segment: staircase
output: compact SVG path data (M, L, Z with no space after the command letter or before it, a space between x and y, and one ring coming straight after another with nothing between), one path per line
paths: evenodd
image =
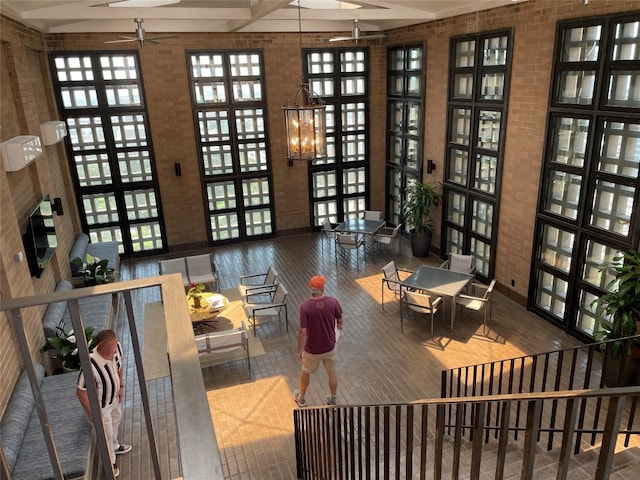
M582 347L444 371L442 375L442 398L408 403L307 408L294 410L294 418L298 477L305 479L439 479L444 477L455 479L541 479L592 478L596 479L637 478L640 470L640 429L636 424L636 412L640 391L638 386L602 388L606 381L599 343ZM610 346L603 343L605 352Z

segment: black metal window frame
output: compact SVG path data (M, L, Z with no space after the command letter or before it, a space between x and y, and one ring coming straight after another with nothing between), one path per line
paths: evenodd
M548 112L548 117L535 228L527 308L583 341L593 341L593 333L603 319L596 319L590 302L604 293L606 285L611 279L605 271L596 281L594 273L599 265L590 256L590 247L609 248L607 257L610 261L614 252L637 247L640 241L640 176L630 177L609 172L598 168L602 143L607 136L606 124L629 124L640 125L640 115L637 108L621 105L608 105L611 75L624 70L640 71L640 60L614 61L612 57L614 45L614 28L617 23L640 22L640 11L622 15L618 14L558 22ZM599 186L605 183L635 190L627 236L591 224ZM563 61L565 45L570 45L569 35L572 29L602 28L596 60ZM578 149L583 155L578 162L554 162L563 123L582 123L586 137L583 148ZM563 76L573 72L593 72L591 101L576 97L573 102L561 101ZM580 186L580 193L570 205L560 200L550 209L550 197L555 182L565 178ZM554 241L560 238L557 232L564 234L565 243L548 241L550 229L555 233ZM564 306L562 315L555 314L552 305L556 301ZM546 295L549 304L546 309L539 299ZM553 289L556 282L563 284L564 291ZM546 248L551 242L552 259ZM549 286L547 292L542 287L543 283ZM588 326L591 320L594 326Z
M262 49L221 50L213 49L195 49L185 51L192 103L194 126L202 184L202 194L209 245L221 245L274 237L276 232L275 200L269 135L266 78L264 57ZM223 75L220 80L224 85L226 92L226 101L204 104L199 104L196 98L195 87L203 80L194 76L190 58L194 55L223 56ZM227 141L207 141L202 138L199 115L208 112L223 112L228 115L229 137ZM239 111L244 108L253 109L262 109L262 116L264 136L260 139L239 139L237 125ZM233 171L209 175L206 171L203 152L207 147L229 147ZM242 77L232 75L230 61L231 56L256 55L260 58L261 75ZM264 169L248 169L240 164L240 150L254 141L262 141L264 145ZM241 78L259 82L261 90L261 101L234 100L234 81ZM261 203L254 205L246 204L245 197L247 193L243 187L248 183L261 180L267 180L269 204ZM236 237L213 239L215 227L211 221L216 215L228 219L236 216L238 233ZM234 185L235 199L225 198L223 202L226 206L212 210L210 204L213 199L209 198L208 189L217 185L222 186ZM270 220L267 225L271 231L266 233L249 234L246 218L253 213L269 211ZM227 225L228 229L232 230L233 226Z
M55 51L48 54L49 65L59 113L69 129L69 123L79 117L99 117L104 135L104 148L93 149L88 153L106 156L111 176L111 182L99 185L81 185L73 157L87 151L74 148L69 135L65 139L69 155L69 164L83 231L89 234L92 241L114 240L119 242L119 252L124 255L139 257L167 252L166 230L163 219L162 204L148 114L145 101L144 82L140 66L139 51ZM140 147L116 146L111 119L113 115L142 115L147 144L143 150L148 151L151 180L123 182L118 163L118 153L123 154L140 150ZM98 223L89 223L82 196L98 195L112 193L115 198L117 219ZM156 202L157 216L132 219L128 217L124 194L143 189L152 191ZM100 57L125 57L130 55L135 58L137 79L104 79L100 65ZM56 59L70 59L74 57L87 57L91 59L93 79L66 81L60 80L57 73ZM140 227L154 219L158 223L162 247L134 251L130 228ZM106 92L108 87L115 87L119 86L136 85L138 89L140 104L135 106L109 106ZM68 87L69 89L80 88L95 89L97 106L67 108L62 97L62 90ZM109 232L120 231L121 238L109 238Z
M333 139L330 138L330 125L327 126L327 146L334 145L335 151L334 161L317 161L309 162L308 169L310 227L314 230L319 230L324 219L328 218L331 222L342 222L349 216L359 216L358 212L346 212L344 206L345 202L351 199L364 198L365 205L361 213L368 208L370 199L370 164L369 141L369 49L365 47L343 47L339 48L315 48L303 49L303 69L305 81L313 88L313 81L331 77L334 87L332 96L323 95L319 92L311 92L320 96L327 106L327 110L332 109L334 117L333 134ZM355 76L353 72L341 73L341 53L364 52L364 95L341 95L341 80ZM365 126L356 130L343 131L341 107L346 104L354 102L363 102L365 110ZM344 161L343 143L344 137L354 134L363 134L365 138L363 160L359 161ZM314 173L328 173L335 172L336 182L335 195L320 197L315 197ZM364 184L364 192L345 193L344 173L349 170L364 168L365 179ZM310 72L309 55L331 53L333 57L333 65L332 74ZM335 215L328 214L324 216L318 217L315 212L315 204L317 200L326 201L335 201L336 207Z
M513 28L451 37L450 44L447 127L445 150L445 170L443 186L441 254L444 259L450 251L476 256L476 275L479 279L487 281L494 277L495 271L504 152L513 50ZM481 122L480 114L484 111L500 113L499 141L496 150L486 149L478 145L479 133ZM494 192L487 192L475 187L473 183L476 178L476 155L494 156L496 160ZM483 41L501 37L507 37L506 58L503 65L483 65ZM490 235L486 235L473 231L473 202L490 206L492 210ZM482 99L482 84L483 74L504 74L503 81L502 100ZM469 137L466 143L455 142L453 122L455 118L454 112L459 110L468 110L470 115L469 124ZM454 150L466 152L467 163L465 173L466 179L464 183L457 183L449 179L448 174L454 167L452 154ZM456 47L460 42L475 41L474 62L473 66L456 66ZM455 98L456 76L461 74L473 77L472 98ZM462 225L452 221L452 213L456 207L450 200L451 194L463 199ZM489 245L491 252L488 259L481 259L472 249L471 245L473 241ZM463 238L462 244L454 250L447 231L455 231Z
M422 181L423 172L425 78L426 68L425 47L424 43L389 46L387 50L388 67L387 72L387 137L386 148L385 217L390 224L395 225L402 223L402 211L407 199L407 188L413 184ZM411 68L411 59L409 53L412 49L421 51L420 68ZM410 81L419 75L420 79L418 95L411 93ZM418 113L417 124L412 125L409 116L409 109L413 106L417 107ZM399 54L402 58L402 68L395 68L395 58ZM410 153L409 141L417 147L415 152ZM396 118L397 110L399 106L401 118L399 125Z

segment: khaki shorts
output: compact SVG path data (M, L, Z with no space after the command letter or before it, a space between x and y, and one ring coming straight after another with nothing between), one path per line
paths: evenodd
M334 349L328 352L320 354L311 354L305 351L302 353L302 370L307 373L311 374L316 372L321 361L324 367L327 372L333 372L336 370L337 358L337 349L335 346Z

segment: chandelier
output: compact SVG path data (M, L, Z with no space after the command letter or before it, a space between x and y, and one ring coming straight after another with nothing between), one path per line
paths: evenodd
M283 108L285 119L285 126L287 146L287 157L290 167L294 160L310 161L327 158L326 135L326 106L320 98L313 98L309 89L309 85L302 80L294 97ZM302 50L302 32L300 14L300 1L298 0L298 13L300 40L300 45Z

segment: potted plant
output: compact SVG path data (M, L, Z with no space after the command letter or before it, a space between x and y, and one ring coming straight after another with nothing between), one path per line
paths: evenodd
M45 345L40 350L41 353L52 350L55 351L55 357L61 361L63 369L69 371L80 369L80 359L78 350L77 339L73 329L66 333L62 323L56 327L56 336L47 338ZM85 336L90 352L94 349L96 345L93 335L94 327L85 327Z
M82 273L84 278L84 286L92 286L110 283L114 281L114 269L109 267L108 266L108 259L100 259L89 254L86 254L86 264L82 259L77 257L72 260L73 264L77 266Z
M428 184L417 182L407 188L408 199L403 208L402 215L404 223L410 226L412 252L415 257L423 257L428 256L431 245L432 237L431 209L438 206L442 198L441 188L440 184Z
M205 290L204 284L199 284L191 283L187 292L187 298L192 301L192 304L195 309L199 309L201 306L202 295Z
M601 268L615 273L614 279L607 285L607 292L591 303L596 307L596 315L603 320L600 324L600 329L594 333L594 338L599 341L613 340L607 350L605 358L605 369L610 369L604 375L611 380L607 383L617 385L633 383L636 377L637 370L640 366L640 350L636 342L617 340L640 334L640 252L633 250L629 250L614 258L612 263L605 264Z

